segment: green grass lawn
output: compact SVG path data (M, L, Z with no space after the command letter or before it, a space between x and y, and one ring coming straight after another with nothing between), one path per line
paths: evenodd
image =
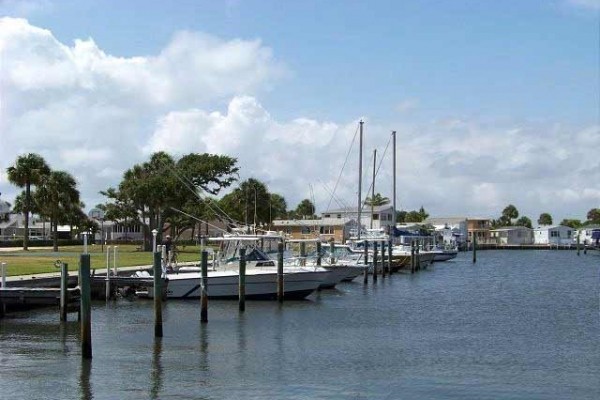
M76 271L78 267L80 255L83 250L83 246L60 246L58 252L54 252L50 249L40 249L32 248L28 251L22 251L0 252L0 262L7 263L7 276L24 275L52 272L59 272L54 263L58 260L69 264L69 270ZM138 245L118 245L117 260L117 267L150 265L154 262L152 252L137 251ZM102 253L100 245L92 245L87 247L91 258L91 269L97 269L106 268L107 246ZM200 246L187 246L183 249L180 245L178 249L178 262L196 261L200 260ZM110 260L110 266L113 267L113 250L111 247Z

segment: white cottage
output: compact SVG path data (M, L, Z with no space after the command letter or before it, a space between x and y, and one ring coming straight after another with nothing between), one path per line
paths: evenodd
M568 245L573 243L574 232L573 228L567 226L559 225L543 225L545 226L540 226L534 229L534 244Z

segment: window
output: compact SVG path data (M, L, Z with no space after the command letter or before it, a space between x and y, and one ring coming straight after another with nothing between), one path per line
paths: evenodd
M329 218L332 216L329 214L324 214L324 218Z
M373 220L379 220L379 214L373 214L372 217Z
M341 218L341 214L337 214L336 218L337 217L339 220Z
M550 233L550 237L560 237L560 232L558 231L551 231Z
M304 225L301 229L301 233L304 234L310 234L311 232L311 231L310 227L306 227Z

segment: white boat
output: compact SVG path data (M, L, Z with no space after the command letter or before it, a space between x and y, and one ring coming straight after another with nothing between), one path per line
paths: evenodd
M277 272L271 269L255 268L246 269L245 281L245 299L277 299ZM326 277L327 273L308 271L295 271L291 272L284 272L284 299L301 299L306 297L316 290ZM239 295L239 271L232 270L208 270L207 289L208 297L212 299L237 299ZM196 298L201 297L201 272L186 272L184 273L172 273L168 274L167 298L177 298L181 299Z
M436 262L446 261L457 257L458 253L458 249L455 249L434 248L430 251L434 253L434 256L433 261Z

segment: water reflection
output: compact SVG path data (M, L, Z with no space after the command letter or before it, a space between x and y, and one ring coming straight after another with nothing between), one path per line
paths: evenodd
M92 359L82 359L80 375L79 384L80 389L81 393L81 400L92 400L93 396L90 378L91 376L91 371Z
M151 373L150 382L151 380L150 399L158 399L163 385L163 369L161 361L162 351L162 338L155 338L154 342Z
M237 322L236 330L237 336L237 342L238 348L239 360L238 371L245 371L247 366L247 349L246 326L246 320L245 313L240 313Z

